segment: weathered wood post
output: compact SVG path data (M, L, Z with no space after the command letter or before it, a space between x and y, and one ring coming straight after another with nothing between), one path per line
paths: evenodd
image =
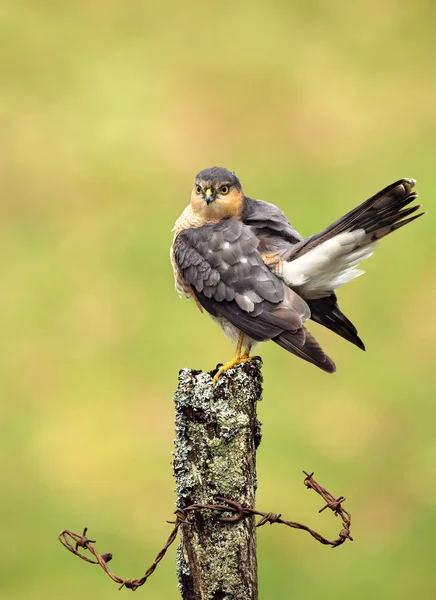
M262 394L262 380L260 363L250 362L238 366L221 376L216 387L213 386L211 374L185 369L180 372L179 385L174 397L176 410L176 434L173 467L177 485L177 506L182 509L191 504L216 504L219 496L234 500L246 507L255 507L256 475L256 452L261 436L256 408ZM181 526L181 541L177 555L179 585L183 600L258 600L255 519L249 516L236 523L221 523L212 511L191 511Z

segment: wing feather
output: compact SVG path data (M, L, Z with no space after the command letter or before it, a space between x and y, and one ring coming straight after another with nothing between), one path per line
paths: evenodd
M217 224L184 230L177 235L174 244L174 258L182 281L192 289L198 302L214 317L223 317L251 338L258 341L273 340L287 350L311 362L326 371L333 372L330 366L332 363L302 325L310 316L308 305L297 293L286 287L283 283L264 263L258 249L259 241L252 229L236 219L226 219Z

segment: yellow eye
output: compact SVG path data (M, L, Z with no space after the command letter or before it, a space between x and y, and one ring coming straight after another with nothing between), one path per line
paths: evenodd
M224 195L228 194L229 190L229 187L227 186L222 186L220 189L220 194Z
M201 194L202 190L200 186L198 185L197 184L195 190L197 195Z

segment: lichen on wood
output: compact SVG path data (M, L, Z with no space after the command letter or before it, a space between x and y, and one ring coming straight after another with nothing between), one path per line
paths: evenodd
M215 504L218 496L238 501L244 506L255 507L256 475L256 450L261 437L256 408L262 394L262 377L259 362L247 362L221 375L217 387L213 387L212 374L186 369L180 371L178 388L174 397L176 412L176 434L173 467L177 485L177 507L182 508L192 504ZM257 600L256 531L254 517L247 517L237 523L220 523L212 511L191 512L181 527L181 542L177 555L179 586L184 600Z

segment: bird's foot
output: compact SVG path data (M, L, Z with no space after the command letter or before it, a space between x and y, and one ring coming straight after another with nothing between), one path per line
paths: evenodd
M220 376L224 373L236 366L243 363L252 361L257 359L259 357L251 357L246 351L242 356L238 357L238 356L233 357L231 361L220 366L218 370L213 379L213 384L215 387L217 383Z
M245 351L241 358L240 362L257 362L262 363L262 359L261 356L257 355L250 355L250 353L246 351Z

